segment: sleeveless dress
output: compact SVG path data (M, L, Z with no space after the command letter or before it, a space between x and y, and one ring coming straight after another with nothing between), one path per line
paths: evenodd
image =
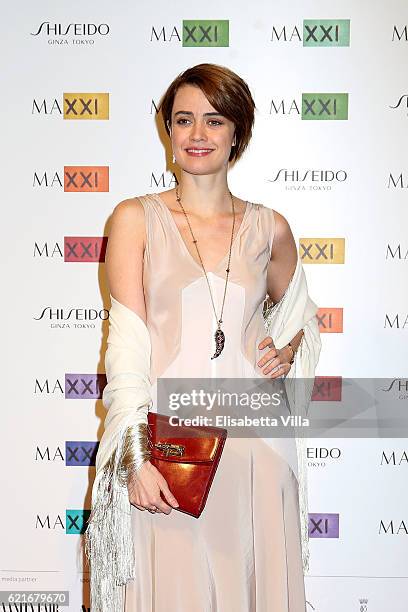
M136 561L135 576L125 587L125 612L306 612L305 591L302 565L298 489L295 473L279 448L279 440L275 449L260 438L228 438L203 512L198 519L174 509L168 515L139 510L131 505L132 530ZM145 211L146 233L143 276L147 321L152 346L151 366L152 398L156 398L158 377L265 377L256 362L267 352L258 349L258 344L266 335L262 311L267 291L266 274L271 252L275 226L273 210L261 204L247 202L242 222L234 235L222 328L226 337L224 351L215 359L211 359L215 349L214 333L217 327L206 280L201 266L188 251L171 212L158 193L139 197ZM207 272L217 314L220 313L225 283L226 254L216 267ZM295 455L294 440L284 442L293 444L292 460ZM152 409L160 412L154 401Z

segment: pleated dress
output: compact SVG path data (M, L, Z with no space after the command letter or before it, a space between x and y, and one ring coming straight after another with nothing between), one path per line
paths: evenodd
M295 440L291 439L265 441L259 438L240 438L228 436L204 511L198 519L174 509L168 515L143 511L131 506L133 540L136 560L135 577L125 585L125 612L306 612L305 591L302 562ZM267 289L266 276L275 230L274 210L261 204L247 202L243 218L234 235L222 326L226 339L224 350L216 359L211 359L215 349L214 333L217 326L206 280L201 266L190 254L170 210L158 193L139 196L145 211L146 233L143 276L147 321L152 349L150 369L153 399L157 398L157 382L160 377L197 378L229 377L236 378L265 376L257 363L265 351L258 350L258 344L266 335L262 311ZM216 267L207 272L218 316L221 310L228 256L227 252ZM154 400L152 409L161 412Z

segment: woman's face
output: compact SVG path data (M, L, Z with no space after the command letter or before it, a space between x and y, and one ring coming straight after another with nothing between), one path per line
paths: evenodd
M188 85L184 85L178 89L174 100L172 112L171 138L174 155L179 166L184 170L193 174L212 174L227 166L233 142L235 127L233 122L227 119L215 110L199 87Z

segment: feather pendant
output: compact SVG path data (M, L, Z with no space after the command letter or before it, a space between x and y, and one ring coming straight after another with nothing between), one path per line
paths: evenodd
M214 334L216 345L216 349L214 355L210 358L213 359L217 357L221 354L221 353L224 347L225 341L225 336L223 332L219 327Z

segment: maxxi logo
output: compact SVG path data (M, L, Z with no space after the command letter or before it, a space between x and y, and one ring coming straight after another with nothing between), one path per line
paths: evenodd
M68 466L80 467L87 466L95 466L96 456L99 444L98 442L84 441L66 441L65 446L65 465Z
M67 262L81 263L96 262L104 262L107 245L107 237L64 237L64 261Z
M348 119L348 93L302 93L302 119L307 120L343 120Z
M99 445L99 442L93 441L65 441L65 453L62 449L61 444L55 447L45 446L36 446L35 461L39 462L58 463L65 463L66 466L72 467L95 466L96 456Z
M335 513L309 513L309 537L314 538L339 538L339 514Z
M35 242L33 256L45 259L50 258L55 258L62 259L63 256L65 262L83 263L92 262L104 262L106 252L108 236L96 237L70 236L72 237L64 237L64 243L63 247L59 242Z
M55 114L62 115L65 120L109 120L109 93L64 93L62 102L55 98L48 100L44 99L40 100L34 99L32 106L32 115L51 115Z
M326 307L322 308L319 308L316 316L319 328L320 333L343 333L343 308L335 307Z
M315 264L344 264L345 258L345 238L325 238L327 237L315 238L303 237L299 239L299 252L302 262L302 263Z
M42 529L51 530L59 532L64 532L67 534L73 534L75 535L84 534L90 514L90 510L80 509L67 509L64 518L59 514L51 517L49 514L42 516L36 514L36 521L35 525L36 529Z
M294 114L299 115L302 120L348 120L348 93L320 93L312 92L310 93L302 93L301 101L295 98L287 100L283 99L278 100L274 99L271 100L269 112L270 115L282 115L284 116Z
M59 189L63 188L64 192L76 193L105 192L109 191L109 166L64 166L63 172L55 171L49 172L45 171L41 174L37 171L34 172L33 183L32 187L55 188Z
M100 399L102 396L103 389L106 385L106 374L77 374L67 373L65 376L65 399Z
M303 42L303 47L346 47L350 46L350 19L303 19L303 32L301 26L273 26L271 38L271 42Z
M229 20L183 20L181 28L174 26L170 28L163 27L152 26L150 38L150 42L181 42L183 47L229 47Z
M331 401L339 402L342 398L342 376L317 376L315 379L311 399L311 401ZM324 326L325 328L325 324L323 321L323 313L318 313L318 319L319 327Z

